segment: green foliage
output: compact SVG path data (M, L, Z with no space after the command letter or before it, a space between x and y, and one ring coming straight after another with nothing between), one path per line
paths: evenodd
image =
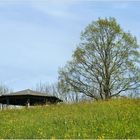
M92 139L97 138L101 139L105 138L110 139L108 138L119 139L126 139L130 138L132 139L136 139L140 138L140 100L138 99L133 100L129 99L117 100L116 100L92 102L78 103L80 104L63 105L63 104L55 106L54 105L50 106L35 107L27 109L15 110L5 110L0 112L0 138L12 139L16 138L18 139L23 138L28 139L32 138L44 139L42 138L55 139Z
M82 93L93 98L97 100L102 99L109 99L122 93L128 91L138 90L140 86L140 77L139 75L140 69L139 65L140 61L139 44L138 46L136 38L129 32L125 32L116 21L114 18L110 18L100 19L100 18L96 21L94 21L85 28L81 35L81 41L79 45L76 49L73 55L73 59L69 62L68 62L64 68L60 69L59 74L59 82L60 88L64 89L64 92L76 92Z

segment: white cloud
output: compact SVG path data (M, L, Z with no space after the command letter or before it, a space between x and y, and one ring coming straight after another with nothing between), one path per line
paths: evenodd
M46 0L48 1L43 0L39 1L35 1L31 0L30 3L32 7L33 8L34 8L39 11L44 13L50 16L58 18L68 18L72 19L72 18L76 19L76 18L75 14L70 11L70 7L74 4L76 3L76 1L70 0Z
M43 14L46 14L46 16L49 16L53 18L65 19L68 20L66 19L72 20L76 20L80 19L80 16L78 15L72 10L74 6L79 4L79 3L84 1L80 0L7 0L3 1L4 0L0 1L0 7L4 7L11 6L9 7L16 6L22 6L20 7L24 6L29 8L29 7L33 10L34 10Z

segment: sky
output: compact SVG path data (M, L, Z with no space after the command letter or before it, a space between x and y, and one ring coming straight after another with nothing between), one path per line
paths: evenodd
M34 87L40 82L49 84L57 82L58 78L58 70L62 67L70 60L73 53L75 49L80 42L80 35L84 28L93 21L96 21L98 18L115 17L117 21L125 31L130 31L133 35L137 37L139 44L140 42L140 1L106 1L78 0L0 0L0 82L15 91Z

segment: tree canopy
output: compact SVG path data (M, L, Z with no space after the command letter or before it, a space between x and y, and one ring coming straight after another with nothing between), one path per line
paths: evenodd
M93 98L97 100L100 99L109 99L120 94L120 93L128 91L137 90L140 84L140 76L139 71L140 73L139 65L140 59L139 46L135 37L129 32L125 32L120 26L114 18L110 18L100 19L100 18L96 21L94 21L86 27L84 31L81 34L81 42L73 53L72 60L67 63L64 67L59 70L59 84L63 92L69 92L82 93Z

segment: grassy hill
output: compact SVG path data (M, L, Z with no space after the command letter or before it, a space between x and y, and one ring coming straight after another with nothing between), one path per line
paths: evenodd
M115 100L99 102L95 102L89 103L90 102L76 104L66 105L57 105L29 108L30 109L8 110L0 111L0 138L39 138L60 139L66 138L64 139L75 138L75 139L82 138L80 139L87 138L119 138L117 139L124 138L140 138L140 100L130 100L126 99L124 100Z

